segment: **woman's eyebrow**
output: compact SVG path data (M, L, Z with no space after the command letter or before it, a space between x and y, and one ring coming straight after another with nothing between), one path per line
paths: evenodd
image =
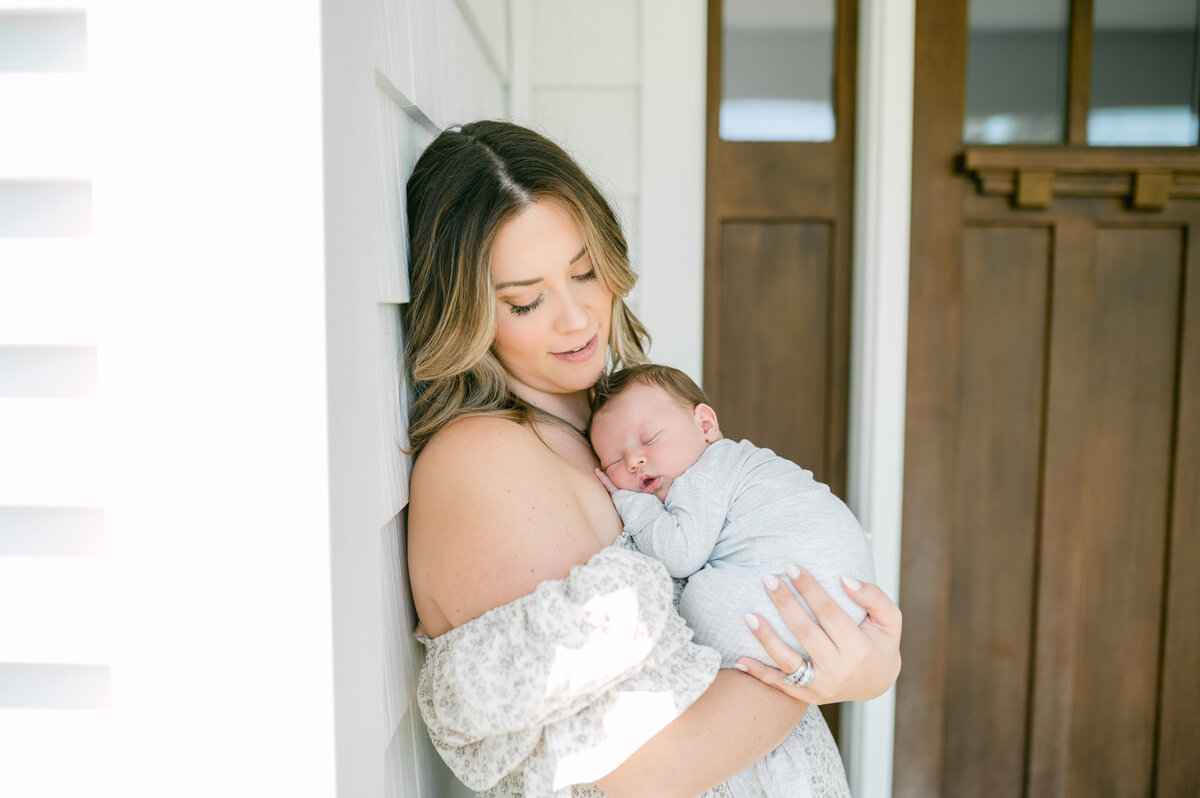
M522 287L532 285L542 281L544 278L540 276L523 280L507 281L499 283L495 286L496 290L512 287ZM581 250L568 261L568 265L572 265L582 258L586 252L586 244Z
M497 291L508 287L520 287L532 285L542 281L544 278L540 276L521 280L509 281L498 283L495 287Z

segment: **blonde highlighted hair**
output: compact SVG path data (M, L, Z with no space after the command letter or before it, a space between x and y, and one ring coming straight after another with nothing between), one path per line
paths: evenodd
M411 300L405 316L408 366L414 393L409 422L409 440L412 451L419 451L438 430L457 417L469 415L497 416L524 423L540 419L571 426L523 402L509 391L505 369L492 352L496 323L496 299L489 269L493 244L500 228L535 202L549 199L562 205L579 226L596 272L614 294L608 351L611 369L645 362L646 331L622 301L636 281L622 229L610 205L574 160L555 143L526 128L500 121L479 121L443 131L421 155L407 184Z

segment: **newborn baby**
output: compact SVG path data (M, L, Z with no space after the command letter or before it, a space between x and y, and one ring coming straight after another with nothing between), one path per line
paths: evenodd
M874 569L868 541L850 510L807 470L745 440L736 443L722 437L715 412L705 401L703 393L685 373L667 366L643 365L612 374L599 383L588 433L602 467L595 472L608 490L637 549L661 561L673 577L689 579L680 599L679 611L693 629L696 641L720 651L723 667L733 667L738 657L749 656L774 664L744 623L743 615L752 611L767 619L793 648L804 649L788 632L763 589L764 576L781 573L792 563L805 568L857 623L866 613L846 595L840 580L844 576L873 583Z

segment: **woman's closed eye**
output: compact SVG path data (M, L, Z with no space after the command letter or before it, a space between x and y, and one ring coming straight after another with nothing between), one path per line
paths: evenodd
M590 270L582 274L573 276L573 279L579 282L585 282L597 279L597 273L594 265Z
M534 301L526 305L519 305L510 303L510 312L518 316L527 314L531 312L541 305L545 295L539 295Z

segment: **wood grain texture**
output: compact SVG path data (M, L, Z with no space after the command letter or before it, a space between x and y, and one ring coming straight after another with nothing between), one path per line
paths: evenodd
M900 603L906 622L901 647L904 665L897 684L894 795L911 798L941 795L946 738L945 695L947 681L948 627L952 544L955 527L954 503L948 498L955 481L959 330L961 311L961 273L957 261L960 245L960 198L963 188L953 171L965 110L967 4L945 0L924 0L916 4L915 33L912 228L910 255L910 299Z
M947 500L955 509L951 565L948 646L952 653L946 675L946 794L957 796L1019 795L1023 781L1028 679L1040 495L1040 467L1044 388L1043 370L1051 252L1050 231L1043 227L967 227L963 230L962 278L962 328L959 336L957 468L953 490Z
M794 222L727 222L722 225L721 266L724 318L719 343L721 365L711 396L726 437L751 439L812 471L819 481L829 479L825 451L827 408L823 388L828 370L831 230L829 224Z
M1200 245L1200 224L1188 226L1182 310L1175 445L1167 560L1167 585L1164 594L1164 634L1162 654L1155 792L1159 796L1194 795L1200 792L1200 681L1200 581L1195 577L1200 570Z
M1070 9L1067 77L1066 142L1072 145L1087 145L1087 123L1090 110L1092 55L1094 0L1070 0Z
M1055 273L1055 332L1064 342L1052 357L1045 481L1045 520L1041 566L1044 579L1038 602L1038 657L1032 744L1031 795L1149 794L1152 778L1159 643L1175 389L1177 324L1182 238L1178 230L1102 228L1089 232L1081 226L1075 234L1093 239L1091 262L1065 254ZM1101 664L1119 660L1122 677L1115 681Z

